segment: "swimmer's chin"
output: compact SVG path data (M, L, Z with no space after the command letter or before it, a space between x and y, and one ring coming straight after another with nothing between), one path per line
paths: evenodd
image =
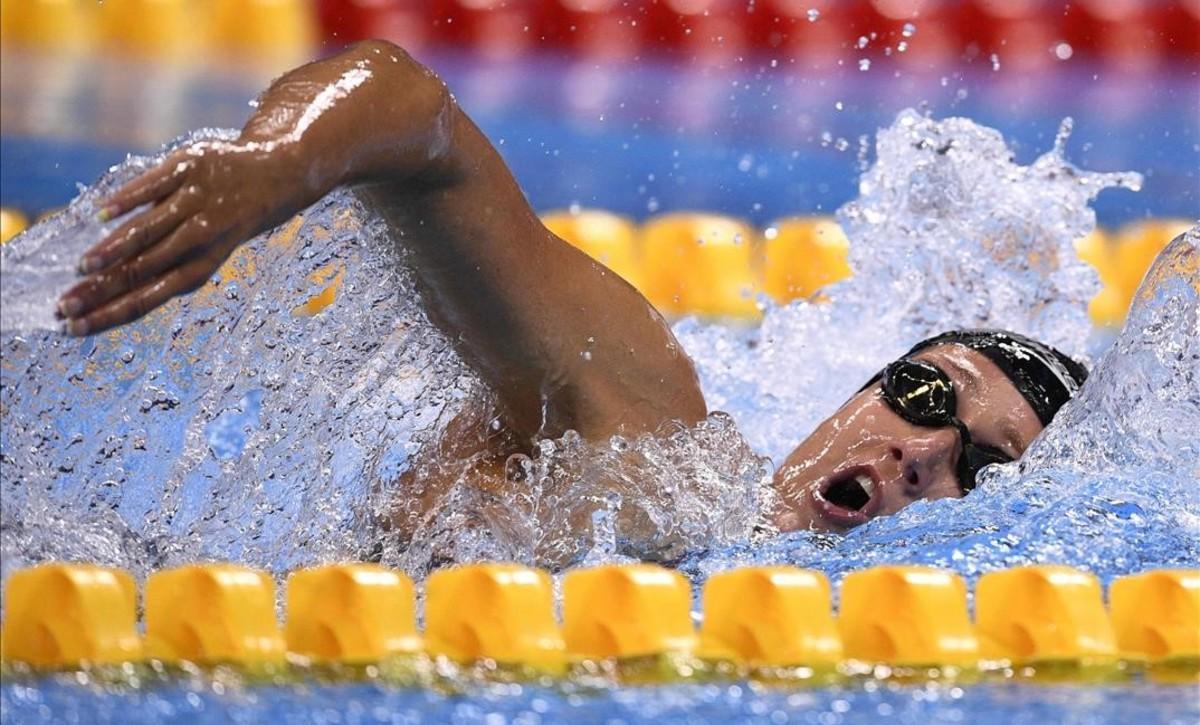
M852 527L841 527L822 520L817 517L792 507L781 507L767 513L764 518L763 530L776 534L785 534L800 531L827 534L846 534Z
M776 534L784 534L799 531L823 534L843 535L866 522L873 516L858 522L847 517L845 522L830 519L819 511L812 510L806 504L811 503L802 498L799 502L790 502L778 501L764 512L763 521L763 529L772 531ZM807 497L811 498L811 492Z

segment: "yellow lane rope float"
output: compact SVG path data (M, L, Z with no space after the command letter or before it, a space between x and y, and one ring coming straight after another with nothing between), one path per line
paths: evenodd
M703 622L698 632L691 616L692 586L679 572L647 564L602 566L569 571L562 579L562 625L555 616L554 584L548 572L515 564L487 563L440 569L426 580L424 636L418 632L413 583L401 572L366 564L329 565L295 572L288 576L283 627L276 621L274 583L267 573L231 564L196 564L150 574L144 589L144 635L137 632L136 588L129 573L89 564L51 563L14 572L4 586L5 618L0 643L5 661L42 669L67 669L148 659L172 663L263 665L282 664L288 654L313 663L370 664L398 656L428 656L466 665L483 660L558 676L574 663L681 657L742 667L805 667L818 672L850 667L962 672L1045 667L1075 673L1099 666L1115 673L1119 666L1164 667L1186 682L1200 678L1200 570L1157 570L1116 579L1109 590L1110 607L1106 610L1099 581L1087 572L1060 566L1029 566L986 573L975 588L975 619L969 616L965 580L950 571L918 566L881 566L849 573L843 580L835 616L829 582L818 572L783 566L740 568L710 576L702 595Z

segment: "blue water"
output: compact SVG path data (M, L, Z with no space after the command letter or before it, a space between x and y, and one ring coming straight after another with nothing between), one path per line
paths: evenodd
M474 57L438 51L422 58L445 78L462 104L498 146L536 209L547 210L578 204L614 210L641 219L656 212L692 208L729 213L762 224L789 214L832 212L855 196L861 145L905 107L924 104L938 116L964 115L1002 131L1025 163L1049 145L1063 116L1079 119L1070 150L1072 159L1087 169L1140 171L1147 174L1145 194L1109 194L1095 202L1100 223L1111 226L1147 216L1194 217L1200 210L1200 116L1196 112L1200 75L1193 65L1182 63L1142 74L1083 62L1062 63L1036 72L993 71L986 62L922 71L876 63L870 73L848 68L817 73L759 56L725 66L693 68L663 63L615 63L537 55L485 63ZM250 111L247 105L271 76L214 69L133 68L103 59L75 69L45 69L11 58L4 86L4 127L0 157L0 203L33 213L64 205L77 194L77 183L89 183L128 153L154 151L164 141L198 127L240 127ZM153 103L162 108L152 114L137 110Z
M77 682L40 683L36 688L6 683L0 689L0 704L5 722L87 723L110 722L132 725L171 722L204 723L321 723L351 725L371 723L538 723L747 722L834 725L885 721L916 725L935 723L1027 724L1062 723L1152 723L1183 725L1200 719L1200 705L1193 687L1152 685L1124 686L1010 684L959 686L947 684L850 686L842 688L768 688L743 681L715 684L633 687L604 692L571 692L539 686L500 684L453 696L367 684L289 688L252 688L216 693L210 688L156 687L128 694L88 694Z
M102 232L91 216L92 189L66 213L5 248L0 530L4 570L50 558L81 558L145 571L201 558L232 558L281 573L295 566L356 556L370 540L359 511L371 502L363 483L393 483L447 411L479 392L477 383L432 331L386 250L395 245L343 194L312 209L293 246L253 242L257 271L237 281L221 281L110 337L75 342L52 332L42 296L52 295L79 249ZM768 467L724 417L669 438L631 443L655 465L620 469L628 480L671 492L667 505L627 496L572 561L610 560L627 552L619 511L645 511L688 550L678 566L698 583L713 571L744 564L789 563L822 569L836 582L849 570L883 562L923 563L950 568L974 582L982 572L1031 562L1062 563L1093 570L1105 584L1125 573L1200 562L1200 451L1193 433L1200 424L1200 238L1177 244L1152 277L1125 332L1112 347L1089 349L1080 326L1089 287L1076 266L1057 270L1054 283L1031 280L1029 267L987 263L987 291L973 291L971 313L1096 355L1093 381L1019 464L999 468L966 500L921 503L841 537L796 534L749 541L756 483ZM497 70L469 72L446 61L444 72L517 170L535 204L545 208L578 202L644 215L693 205L762 220L797 211L828 210L854 196L860 170L856 137L892 123L898 98L927 97L935 108L998 122L1024 164L1049 147L1063 112L1080 116L1069 156L1084 166L1149 171L1143 192L1108 191L1095 202L1102 222L1154 215L1195 215L1197 151L1195 114L1143 113L1142 108L1178 106L1195 87L1195 76L1164 77L1147 84L1105 78L1094 95L1063 91L1087 86L1090 75L1073 72L1051 77L1044 105L1007 103L1003 84L972 78L858 78L832 87L768 70L682 77L666 69L588 78L588 67L564 67L545 74L557 92L551 99ZM570 721L955 722L1196 722L1200 714L1194 687L1147 685L929 684L767 689L744 682L591 690L509 685L473 686L456 695L371 684L254 686L219 678L110 690L66 674L34 682L8 677L0 687L0 718L5 722L507 722ZM685 320L675 328L703 369L706 388L742 424L793 401L783 393L801 359L826 373L819 395L835 398L925 325L944 324L927 316L941 280L980 273L969 261L983 252L955 229L977 225L1073 260L1068 247L1088 220L1087 193L1001 162L983 134L951 124L927 132L956 134L979 158L894 158L879 176L946 181L920 193L903 185L896 200L876 189L846 216L859 249L891 249L906 266L899 277L931 295L907 311L831 305L771 310L760 333L735 333ZM535 542L471 528L449 514L428 532L428 550L383 552L384 561L417 573L438 557L542 559ZM619 468L617 457L564 440L538 458L547 508L587 498L587 460ZM346 266L345 294L318 318L295 318L287 312L313 292L309 274L332 263ZM13 148L53 153L70 145L26 146L5 136L4 194L44 163L13 170ZM1062 307L1015 317L1011 302L1048 291L1065 295ZM1011 174L1029 185L995 183L964 205L955 182ZM1143 101L1128 115L1090 113L1107 94ZM564 115L571 87L613 89L598 102L584 96ZM850 361L803 348L877 347ZM766 419L745 432L761 451L772 448ZM811 421L795 413L778 424L797 439ZM482 510L466 494L446 501L447 512ZM935 224L910 225L904 211L910 200ZM101 182L102 190L137 170L137 160ZM860 267L851 283L872 289L873 273ZM349 206L356 223L342 228L333 221ZM75 179L91 182L98 170L78 167Z

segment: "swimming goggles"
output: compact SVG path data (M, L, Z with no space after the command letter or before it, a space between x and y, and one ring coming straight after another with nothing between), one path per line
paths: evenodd
M956 417L957 404L955 390L951 380L945 372L931 363L921 360L901 359L891 363L878 375L868 383L867 387L877 381L881 382L882 397L892 410L909 422L919 426L933 428L954 427L959 433L961 447L956 470L959 486L964 494L974 489L979 471L989 464L1012 462L1012 458L996 448L973 442L965 424Z

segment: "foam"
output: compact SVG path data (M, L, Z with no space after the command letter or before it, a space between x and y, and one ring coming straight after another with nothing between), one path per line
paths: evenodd
M346 191L334 193L304 214L303 221L251 241L243 256L198 294L173 302L140 323L88 340L67 339L51 329L50 303L71 278L73 261L108 228L92 221L96 198L153 161L133 157L83 193L69 208L4 247L0 344L4 352L0 532L3 573L51 558L85 560L145 572L198 559L230 559L280 573L302 565L371 556L420 578L435 563L492 559L559 566L642 556L671 561L687 553L685 570L697 577L736 564L784 562L813 566L832 573L884 562L931 563L966 573L1050 559L1110 575L1197 559L1196 469L1183 467L1186 431L1195 430L1196 283L1194 267L1159 263L1121 339L1102 359L1086 389L1018 464L993 470L967 500L920 503L841 538L807 534L752 536L773 464L881 365L930 332L982 324L1031 334L1084 359L1096 355L1085 308L1097 281L1070 246L1095 223L1087 203L1105 186L1137 187L1137 175L1081 172L1063 159L1064 134L1055 148L1029 166L1016 164L999 134L965 119L936 120L908 110L879 135L876 164L863 176L860 198L839 214L850 237L855 277L828 290L832 303L769 308L760 328L740 329L683 320L674 329L697 363L711 408L725 410L692 428L678 427L634 440L586 442L572 434L540 444L534 456L509 460L509 489L491 494L465 480L438 493L409 538L389 535L378 522L396 506L416 505L402 478L407 470L431 463L418 455L455 416L490 404L490 395L425 316L403 258L381 222ZM315 316L292 315L339 271L343 274L337 301ZM1194 254L1195 235L1173 245L1171 255ZM467 470L465 462L437 461L444 471Z

